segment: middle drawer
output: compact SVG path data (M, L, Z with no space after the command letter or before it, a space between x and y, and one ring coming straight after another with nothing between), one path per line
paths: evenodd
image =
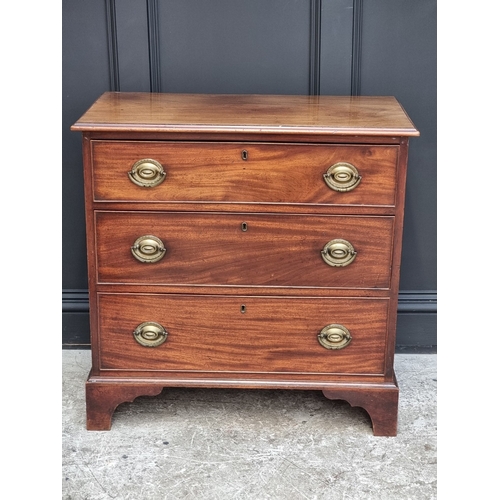
M115 284L235 286L347 288L369 288L386 289L390 286L394 217L259 214L151 212L117 212L95 211L97 270L97 282Z

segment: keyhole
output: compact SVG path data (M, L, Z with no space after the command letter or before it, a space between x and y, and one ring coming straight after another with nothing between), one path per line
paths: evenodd
M240 311L243 315L246 311L246 307L243 303L243 305L241 305L240 310Z
M246 232L248 228L248 226L246 222L242 222L241 226L241 230L244 232Z
M241 155L242 159L246 161L248 158L248 154L247 150L242 150Z

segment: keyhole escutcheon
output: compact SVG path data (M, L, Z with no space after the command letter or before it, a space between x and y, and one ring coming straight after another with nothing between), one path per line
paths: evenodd
M246 161L248 158L248 151L246 150L242 150L241 155L242 159Z

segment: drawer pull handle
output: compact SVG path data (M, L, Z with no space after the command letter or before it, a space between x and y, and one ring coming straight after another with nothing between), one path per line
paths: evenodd
M326 244L321 252L321 255L324 261L329 265L333 267L345 267L353 262L357 254L352 244L345 240L341 239L335 239L330 241Z
M352 341L352 337L348 329L342 325L338 324L330 324L323 328L318 336L318 340L321 345L326 348L336 350L344 348Z
M148 347L156 347L162 344L166 341L168 333L162 325L158 323L154 322L144 322L137 326L133 333L134 337L137 342L143 346Z
M132 254L138 261L148 263L153 263L162 259L166 253L166 249L160 239L152 235L145 235L138 238L131 247Z
M345 192L353 190L360 182L362 177L359 174L355 166L349 163L344 162L340 162L331 166L323 176L326 183L333 190L340 192Z
M158 161L151 159L143 159L136 162L128 173L130 180L135 184L142 187L154 187L162 183L166 175L162 165Z

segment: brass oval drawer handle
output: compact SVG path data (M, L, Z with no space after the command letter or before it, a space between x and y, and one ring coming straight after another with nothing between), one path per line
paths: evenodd
M333 267L343 267L352 263L356 257L357 253L351 243L346 240L340 239L335 239L330 241L326 244L321 252L321 255L324 261L329 265Z
M359 174L355 166L346 162L340 162L331 166L323 176L326 183L333 190L340 192L345 192L353 190L360 182L362 178Z
M318 336L318 340L321 345L326 348L336 350L345 348L352 341L352 337L348 329L342 325L338 324L330 324L323 328Z
M151 235L144 235L135 240L134 244L131 247L132 254L138 261L148 263L153 263L162 259L166 253L166 249L161 240L155 236Z
M162 165L158 161L151 159L141 159L134 164L132 168L128 173L130 180L137 185L143 187L154 187L162 183L165 178L166 173L165 172Z
M156 347L162 344L166 341L168 333L162 325L158 323L154 322L144 322L137 326L133 333L134 337L137 342L143 346L148 347Z

